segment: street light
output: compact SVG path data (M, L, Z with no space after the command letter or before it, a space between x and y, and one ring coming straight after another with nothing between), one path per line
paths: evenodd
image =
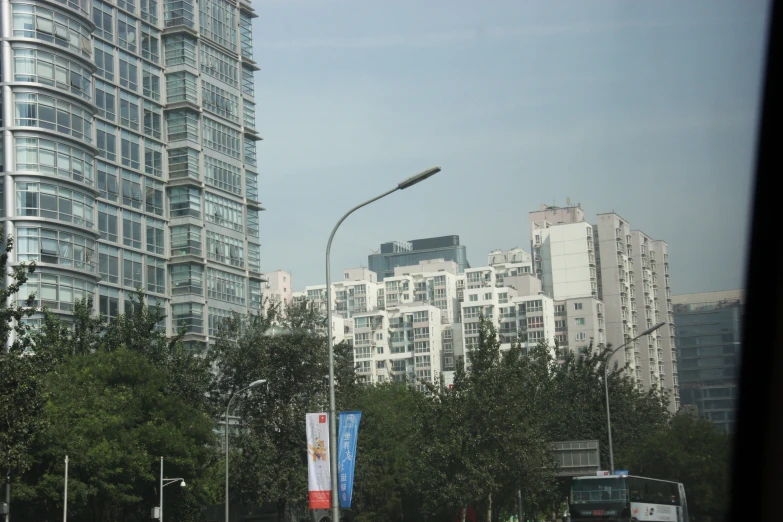
M229 441L228 420L230 407L232 400L245 391L258 386L267 382L266 378L254 381L244 388L241 389L231 397L227 406L225 418L225 522L229 522Z
M441 167L435 166L412 176L402 181L395 187L371 199L352 208L337 222L329 238L326 251L326 270L327 326L329 366L330 418L330 435L329 448L331 465L332 515L332 522L339 522L339 511L337 477L337 454L335 450L337 438L337 424L335 398L333 337L332 332L331 287L330 258L331 245L336 232L345 219L355 211L388 195L398 190L403 190L425 180L441 171Z
M644 331L640 334L616 348L612 351L606 361L604 369L604 377L606 404L609 450L611 474L614 475L615 468L614 470L613 452L611 428L610 411L608 385L608 373L609 361L616 352L642 337L650 334L665 325L665 322L661 322Z
M161 455L160 460L160 479L159 494L160 498L159 501L159 505L158 520L161 522L163 521L163 488L174 483L179 482L181 487L186 487L186 483L184 478L164 478L163 473L163 458Z

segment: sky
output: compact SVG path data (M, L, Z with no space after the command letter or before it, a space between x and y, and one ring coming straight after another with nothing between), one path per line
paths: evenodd
M472 266L485 266L489 250L519 247L530 251L529 212L545 204L580 203L590 223L596 214L615 211L635 228L668 243L673 294L741 288L744 283L750 204L767 29L769 2L712 0L636 2L620 1L420 0L252 0L258 16L254 21L254 56L261 69L255 78L258 126L264 139L259 146L259 188L266 211L260 215L263 271L291 271L294 291L325 282L324 253L332 228L347 210L397 185L398 181L436 164L444 170L416 187L396 192L354 213L341 225L332 247L333 277L343 269L367 265L367 257L384 242L457 234Z

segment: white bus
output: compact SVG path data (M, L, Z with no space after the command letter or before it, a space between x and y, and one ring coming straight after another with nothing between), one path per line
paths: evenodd
M569 510L572 522L602 521L611 522L689 522L684 486L680 483L627 475L599 476L576 477L572 479L570 491Z

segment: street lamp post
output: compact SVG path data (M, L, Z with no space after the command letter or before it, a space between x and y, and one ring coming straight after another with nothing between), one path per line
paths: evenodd
M184 478L164 478L163 473L163 458L161 455L160 460L160 473L159 496L159 504L158 521L163 522L163 489L164 487L174 483L179 482L181 487L186 487L186 483Z
M607 421L610 464L611 474L614 475L614 468L613 451L611 425L610 412L608 385L608 373L609 361L616 352L642 337L650 334L666 324L665 322L661 322L644 331L640 334L616 348L611 352L605 363L604 372L604 377L606 404Z
M395 187L371 199L352 208L337 222L329 238L326 250L326 278L328 355L329 359L329 390L330 408L329 412L330 430L329 448L331 465L332 517L332 522L339 522L339 510L337 476L337 451L335 450L337 442L337 425L335 395L334 368L334 347L332 329L331 286L330 257L331 245L336 232L345 219L355 211L388 195L398 190L404 190L436 174L442 170L439 166L435 166L412 176L402 181Z
M254 381L244 388L241 389L231 397L228 403L225 416L225 522L229 522L229 443L229 431L228 420L230 407L233 400L235 398L245 391L258 386L267 382L266 378Z

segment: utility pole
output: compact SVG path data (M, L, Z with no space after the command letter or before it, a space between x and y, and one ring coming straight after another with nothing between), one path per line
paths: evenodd
M63 518L63 522L67 522L67 503L68 495L67 497L68 491L68 466L69 460L67 454L65 457L65 472L64 495L64 499Z

